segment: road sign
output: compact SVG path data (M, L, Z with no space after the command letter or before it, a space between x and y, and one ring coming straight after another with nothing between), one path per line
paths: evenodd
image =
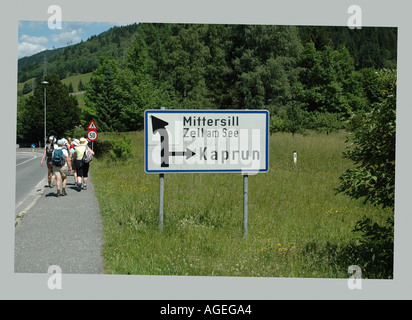
M88 125L87 130L93 130L97 131L98 129L94 121L95 120L91 120L90 124Z
M88 140L93 141L97 140L98 136L98 135L97 131L93 130L89 130L87 133L87 136Z
M269 112L265 110L243 110L239 111L229 110L146 110L145 115L145 172L150 173L160 173L207 172L268 172L268 146Z

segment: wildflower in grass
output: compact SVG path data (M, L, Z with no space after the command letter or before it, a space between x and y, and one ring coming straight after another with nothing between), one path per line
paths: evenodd
M149 190L149 188L148 187L144 185L140 185L139 187L139 191L142 192L148 192Z
M288 247L279 247L277 250L279 255L285 255L285 256L289 254L290 256L290 254L294 254L295 253L294 248L295 250L295 245L293 244Z

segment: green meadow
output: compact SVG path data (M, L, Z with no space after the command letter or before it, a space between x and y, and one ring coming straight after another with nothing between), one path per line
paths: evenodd
M165 174L165 190L163 231L159 229L158 219L159 199L159 175L144 173L144 132L125 133L132 141L133 158L124 161L113 161L106 157L96 158L91 165L91 173L102 216L104 244L103 249L105 273L110 274L199 276L288 277L333 278L349 278L348 267L359 262L358 251L353 250L359 236L353 230L357 221L366 216L380 224L393 214L393 210L366 205L334 191L339 184L338 177L353 164L342 156L345 146L346 132L342 131L330 135L311 132L306 135L277 133L270 136L270 172L249 176L248 236L243 238L243 179L240 173ZM293 150L297 150L297 165L293 160ZM111 134L99 133L99 139L103 139Z
M71 76L61 80L61 82L68 86L71 82L73 87L74 91L73 93L78 101L80 109L84 109L85 105L84 98L84 92L78 90L78 85L81 79L83 83L83 85L87 84L90 80L92 74L91 72L89 73ZM22 92L24 85L27 83L31 84L35 79L30 79L24 82L20 83L19 82L17 88L18 92ZM20 96L18 99L23 101L25 97L26 98L34 94L31 92Z
M89 82L92 75L91 71L90 73L81 74L67 77L67 78L61 80L65 85L69 86L70 83L72 83L74 91L75 92L81 91L78 89L78 85L81 79L84 85L85 84Z

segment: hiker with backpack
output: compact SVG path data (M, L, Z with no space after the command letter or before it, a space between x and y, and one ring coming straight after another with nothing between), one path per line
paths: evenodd
M57 148L54 149L52 157L53 166L53 170L56 177L57 197L68 195L65 190L67 179L68 172L71 172L72 168L71 167L71 163L69 155L67 149L63 148L64 143L65 142L61 139L57 141Z
M81 191L82 187L85 191L87 188L87 181L88 177L89 165L93 158L94 154L93 150L89 147L86 139L83 136L79 141L79 145L75 149L74 154L74 158L77 174L77 191Z
M73 172L73 168L72 153L70 151L71 147L67 139L63 138L62 137L63 144L62 148L66 150L67 150L68 156L70 158L70 162L72 165L72 170Z
M55 179L55 176L53 170L52 156L54 148L58 146L56 145L55 144L55 140L54 136L50 136L48 142L45 147L41 161L41 165L43 168L44 160L46 157L47 159L47 164L48 172L47 176L48 180L48 186L50 187L54 187L53 183Z

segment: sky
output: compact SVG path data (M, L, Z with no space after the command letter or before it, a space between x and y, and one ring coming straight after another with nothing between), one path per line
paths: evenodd
M62 21L61 29L55 28L53 29L49 28L48 21L19 21L18 46L18 58L29 56L48 49L59 48L85 41L93 35L97 35L115 26L120 26L125 24L119 23L91 22L76 22Z

